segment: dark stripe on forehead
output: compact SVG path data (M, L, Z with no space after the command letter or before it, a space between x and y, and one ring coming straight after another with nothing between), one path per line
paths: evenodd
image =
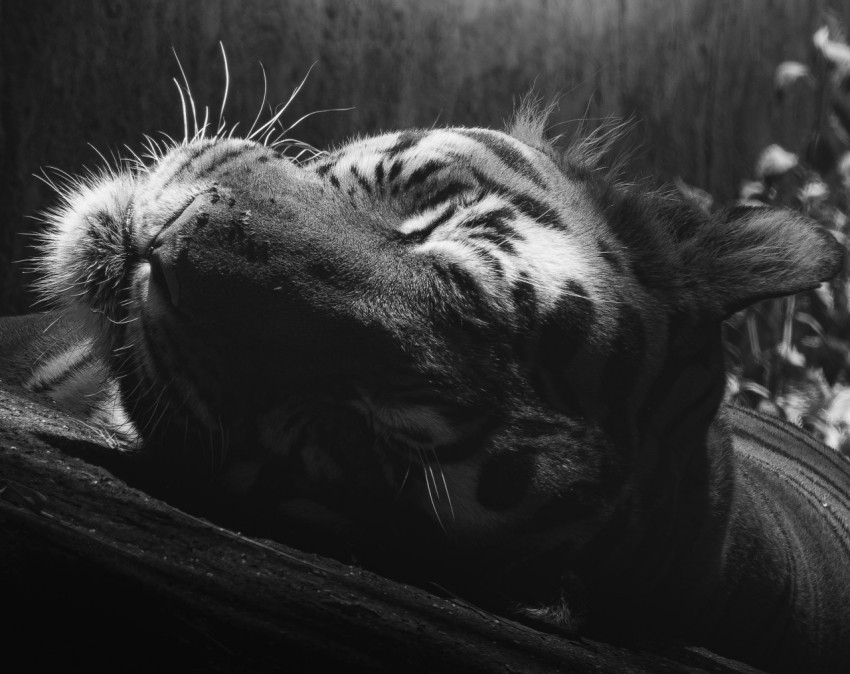
M512 255L516 255L516 250L513 244L514 241L524 239L508 222L514 216L510 209L504 208L489 212L477 214L472 217L461 222L458 226L473 230L471 236L488 240L502 250Z
M464 219L459 225L465 228L472 229L484 229L514 240L524 240L524 237L509 224L510 220L514 217L514 213L508 208L502 208L491 211L477 214L467 219Z
M513 205L525 215L539 223L548 226L561 230L566 229L566 225L562 222L556 209L544 203L525 195L513 193L509 191L505 191L504 195L508 198Z
M509 141L499 133L491 131L469 129L460 131L465 135L475 140L485 146L500 159L503 163L534 183L541 189L546 190L547 186L544 178L535 166Z
M457 205L451 204L426 226L416 231L406 234L401 234L404 241L412 243L421 243L438 227L449 220L457 212Z
M401 171L403 166L403 162L399 159L395 159L391 165L387 178L388 182L393 182L397 178Z
M487 241L506 253L515 256L516 254L516 249L508 238L493 231L485 230L473 231L470 236L474 239L478 239ZM504 276L504 271L501 265L497 260L492 260L498 267L497 271L499 272L500 276Z
M331 161L322 164L313 168L318 176L323 178L328 172L336 163L335 161Z
M385 152L386 156L391 159L415 146L425 135L424 131L416 130L408 130L400 133L396 143Z
M452 182L445 185L435 192L431 194L424 195L423 199L417 204L419 210L428 210L448 201L457 196L470 189L470 186L464 183L456 182Z
M362 175L356 167L352 165L350 169L350 172L357 181L360 186L370 195L372 191L372 187L369 183L367 179Z
M501 260L490 252L487 256L488 262L488 266L500 279L504 280L506 276L504 266ZM495 245L508 254L515 254L515 251L512 246L503 241L499 241L489 238L490 242ZM485 239L489 237L481 237Z
M486 191L502 197L510 202L520 212L542 225L548 226L562 231L568 228L560 218L558 209L525 193L515 191L512 187L495 181L476 169L471 170L476 179Z
M246 148L241 146L236 148L232 148L220 153L213 157L211 163L202 171L197 173L196 177L201 177L206 176L215 171L221 170L223 166L232 161L243 157L246 153ZM188 171L189 164L185 167ZM198 160L202 159L199 155Z
M421 183L438 170L445 168L445 164L439 161L431 159L427 161L413 171L410 175L405 184L405 189L409 189Z
M181 172L189 169L193 163L208 151L215 147L215 144L201 144L203 145L186 148L182 163L173 170L167 181L170 182L172 178Z
M205 153L210 150L216 147L216 143L212 142L214 143L204 144L191 150L183 166L184 168L190 162L195 160L201 157Z

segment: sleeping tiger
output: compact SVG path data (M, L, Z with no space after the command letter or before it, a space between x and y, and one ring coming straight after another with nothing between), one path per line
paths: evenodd
M28 384L136 435L172 481L214 492L270 523L279 537L300 536L387 569L441 582L490 606L574 632L643 635L701 645L772 671L850 671L850 472L841 460L790 425L722 404L725 379L720 327L726 316L761 299L810 289L837 274L843 255L836 241L811 221L788 211L740 207L715 216L670 196L622 183L602 167L593 138L560 151L544 137L545 116L526 105L505 132L476 128L409 130L355 140L331 152L294 160L262 141L202 134L164 149L145 164L121 167L71 184L51 217L40 263L43 291L57 301L57 314L32 320L60 338L34 367Z

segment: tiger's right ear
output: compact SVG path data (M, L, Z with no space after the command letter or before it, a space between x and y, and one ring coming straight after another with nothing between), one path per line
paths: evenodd
M685 280L681 300L692 306L698 305L710 315L722 319L762 299L787 295L816 288L821 282L832 279L842 268L844 249L832 234L812 220L790 210L762 207L735 207L688 232L682 232L677 258Z

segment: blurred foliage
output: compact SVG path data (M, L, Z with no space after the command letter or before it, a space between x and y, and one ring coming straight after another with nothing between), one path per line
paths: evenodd
M850 267L847 260L840 276L811 292L762 302L733 316L723 328L729 366L728 399L789 420L810 431L850 459ZM847 248L848 242L848 207L850 203L850 50L839 21L828 16L824 26L814 33L811 63L783 62L775 70L775 105L786 105L795 97L814 97L817 113L810 128L801 129L798 146L789 150L773 143L763 150L756 164L754 179L742 183L739 204L780 206L795 209L818 222Z

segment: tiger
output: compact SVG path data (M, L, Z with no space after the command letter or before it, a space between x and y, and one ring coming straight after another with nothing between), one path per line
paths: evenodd
M150 158L126 163L66 184L48 221L39 260L41 292L53 301L53 313L34 317L41 357L31 360L26 383L121 434L153 456L164 480L220 498L263 522L281 541L296 540L411 579L435 580L498 611L569 635L638 636L696 645L774 672L850 672L850 471L842 459L788 423L723 403L726 374L720 325L731 314L760 300L815 288L838 273L844 252L833 236L799 213L750 205L710 213L670 192L627 181L605 158L610 137L593 133L562 146L546 136L547 109L526 103L503 131L471 127L411 129L355 138L327 152L299 154L255 136L203 132L152 150ZM24 319L18 319L4 350L27 344ZM61 335L45 356L44 340Z

